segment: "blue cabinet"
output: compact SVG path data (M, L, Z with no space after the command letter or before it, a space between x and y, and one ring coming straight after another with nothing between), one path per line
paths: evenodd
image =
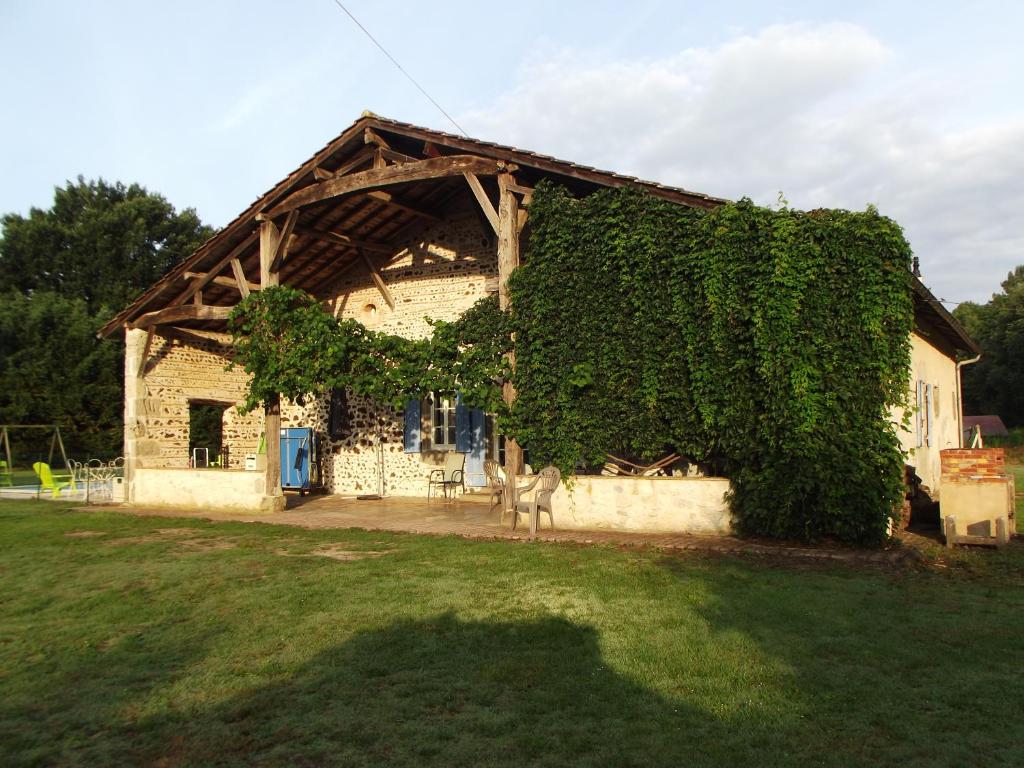
M301 496L312 489L321 487L316 434L312 428L298 427L280 429L281 481L282 488L286 490L298 490Z

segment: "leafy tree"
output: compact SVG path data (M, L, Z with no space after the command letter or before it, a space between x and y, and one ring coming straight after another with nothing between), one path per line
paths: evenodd
M213 230L202 224L193 208L178 213L166 199L135 184L109 183L103 180L85 181L82 177L55 191L54 205L49 210L32 209L27 217L9 213L2 218L3 236L0 246L0 286L13 288L27 295L35 291L52 291L66 297L83 299L91 315L119 310L211 235Z
M1008 426L1024 426L1024 264L1011 271L1002 285L1002 292L994 294L991 300L984 305L968 302L957 307L954 314L981 346L983 353L982 359L978 364L964 368L964 411L973 414L999 414Z
M3 215L0 242L0 423L58 423L70 454L79 458L109 458L121 452L123 385L123 345L116 340L100 341L94 335L106 320L212 234L191 208L178 213L167 200L138 186L79 179L55 190L54 204L49 210L32 209L27 217L16 214ZM39 435L21 437L15 448L26 459L38 459Z

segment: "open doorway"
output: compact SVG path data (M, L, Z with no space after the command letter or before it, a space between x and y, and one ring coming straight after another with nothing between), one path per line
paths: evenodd
M228 467L227 450L223 443L223 421L225 412L229 406L225 404L206 401L189 401L189 465L196 468L215 467Z

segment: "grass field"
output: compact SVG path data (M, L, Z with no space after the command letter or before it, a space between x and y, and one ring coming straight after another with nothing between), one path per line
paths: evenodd
M1018 543L1001 552L962 552L927 569L904 571L811 567L749 559L667 556L656 552L332 531L77 512L49 502L0 502L0 765L496 765L1018 766L1024 764L1021 692L1024 687L1024 546Z

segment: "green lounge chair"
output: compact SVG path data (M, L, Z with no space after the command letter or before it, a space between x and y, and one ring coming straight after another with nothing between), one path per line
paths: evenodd
M48 464L44 462L37 462L32 465L34 471L39 479L41 488L52 492L53 498L58 498L61 490L70 486L72 490L75 490L73 476L65 474L55 476Z
M13 473L6 460L0 460L0 486L13 487Z

